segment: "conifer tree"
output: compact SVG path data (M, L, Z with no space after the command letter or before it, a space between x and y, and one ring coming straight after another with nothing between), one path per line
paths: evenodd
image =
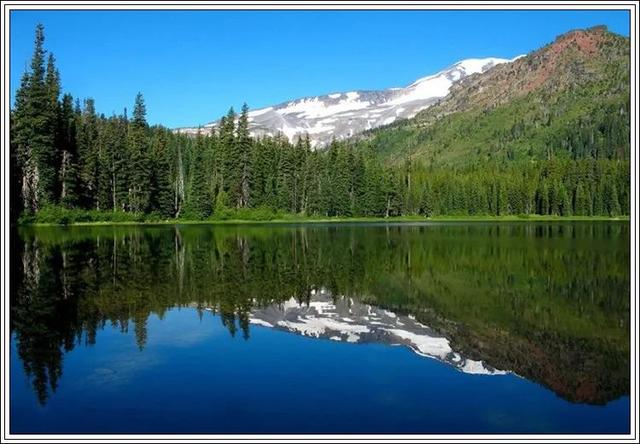
M35 167L35 160L31 149L30 140L32 132L31 123L29 117L30 108L28 99L30 76L26 71L21 78L21 84L16 93L14 110L11 114L11 138L12 160L15 166L11 171L16 174L14 185L14 198L12 202L12 209L15 204L15 220L22 211L32 213L37 210L35 184L33 178Z
M230 108L220 126L219 145L221 156L222 187L227 193L231 202L236 203L239 199L239 195L240 179L237 148L235 134L235 125L236 115L234 109Z
M424 186L421 199L420 206L421 213L427 217L431 217L434 211L433 200L433 193L431 185L428 181L425 187Z
M80 205L80 188L78 164L77 130L76 126L77 120L73 107L73 97L69 94L64 94L62 101L60 116L59 135L59 141L62 152L59 171L60 193L60 203L67 207L72 208Z
M165 130L161 129L156 129L153 144L151 163L152 167L150 185L150 207L151 211L156 211L164 217L169 218L174 216L174 205L170 174L171 170L171 165L168 138L169 137Z
M148 134L148 128L146 120L146 108L142 94L138 93L136 96L132 118L129 125L128 145L130 164L129 204L132 212L144 212L148 210L150 202L150 187L151 171Z
M285 140L280 140L276 142L279 147L277 158L277 168L276 191L278 202L278 207L288 212L295 212L294 195L293 196L295 177L295 172L294 168L295 162L295 156L292 146Z
M251 205L254 207L266 206L267 181L268 173L268 161L265 144L263 140L256 140L252 147L251 159L252 169L251 192Z
M349 156L345 148L337 144L335 146L335 157L333 160L335 166L332 170L333 196L333 203L332 214L339 216L352 216L350 195L351 181Z
M51 84L47 85L45 78L46 74L44 62L45 55L44 44L44 26L37 24L35 34L34 51L31 62L30 71L23 76L20 88L16 93L16 101L14 118L16 151L22 173L21 187L22 193L22 202L25 208L30 211L36 211L44 206L55 202L56 176L55 123L57 117L52 104L52 97L56 90L47 88L54 86L55 74L55 68L52 60L49 78Z
M608 176L604 188L604 203L607 215L614 217L620 215L620 209L619 198L616 184Z
M504 183L500 180L498 180L495 189L495 196L496 200L495 211L495 215L499 216L501 215L505 215L509 213L506 193L506 189Z
M248 115L249 108L245 102L242 108L238 122L236 146L238 167L239 179L238 201L237 205L240 209L249 206L251 173L251 140L249 132Z
M576 187L575 196L574 214L581 216L586 216L591 214L591 199L589 195L587 190L583 187L582 183L578 183Z
M61 190L60 178L58 172L60 169L63 153L63 139L64 129L60 126L62 125L61 106L59 99L61 89L59 72L55 65L55 58L51 52L48 55L45 80L45 85L47 92L48 99L47 120L48 131L53 137L53 149L51 153L48 157L52 163L51 167L52 169L51 183L52 203L59 202Z
M538 203L538 214L545 215L550 214L549 195L549 188L546 179L541 179L537 195Z
M193 161L191 165L192 169L191 176L191 192L186 207L186 211L188 215L201 219L207 218L211 215L212 205L212 199L208 187L200 185L207 182L207 175L206 166L204 161L205 151L205 141L200 131L199 131L196 137L196 141L194 147Z
M298 174L298 182L297 187L299 191L298 212L307 215L309 203L309 194L312 182L313 170L309 169L310 164L309 160L311 155L311 144L308 133L300 138L300 146L297 155L297 160L296 162Z
M102 118L100 118L97 155L97 181L99 185L95 195L96 208L100 210L113 210L113 203L112 196L113 186L112 181L113 179L111 171L112 163L112 151L114 143L114 132L112 118L106 121Z
M10 193L9 197L10 201L10 223L15 224L20 218L23 207L21 188L22 174L22 170L19 155L18 146L15 135L15 112L12 110L10 114L10 152L9 156L10 168Z
M176 217L180 215L185 199L185 173L183 161L183 151L180 143L178 141L175 148L175 164L174 185L173 187L174 191L173 196L174 208ZM215 172L213 177L215 180Z
M97 207L98 181L98 139L99 135L98 122L98 117L95 111L95 104L93 99L85 99L82 113L78 139L79 163L80 175L82 190L82 200L85 207L91 209Z
M558 200L560 203L559 211L560 215L565 216L572 216L572 209L571 200L569 199L569 195L563 182L559 182L558 189Z

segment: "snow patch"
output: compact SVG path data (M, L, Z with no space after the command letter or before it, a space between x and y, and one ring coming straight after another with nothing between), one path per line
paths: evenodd
M368 101L358 101L359 93L346 93L347 98L333 104L327 104L318 97L299 100L288 105L283 109L278 111L283 115L292 114L299 114L300 117L308 119L313 118L321 118L348 111L352 111L365 109L371 105Z
M424 356L438 358L444 360L452 350L447 339L443 337L434 337L423 335L419 335L415 333L399 329L384 329L388 332L410 343L415 352Z
M346 341L350 343L357 343L359 340L359 336L355 334L349 333L347 337Z
M491 370L485 367L482 361L478 361L467 359L464 365L458 368L465 373L472 374L498 375L504 375L508 373L500 370Z
M335 331L348 334L349 336L347 340L352 339L358 339L357 335L352 335L356 333L367 333L370 331L367 326L351 324L328 318L318 318L314 316L310 316L300 319L300 322L289 321L287 320L278 321L277 325L288 329L296 331L306 336L318 337L328 331Z
M475 73L483 72L488 67L492 67L502 63L507 63L513 60L498 58L472 58L470 59L466 59L459 62L454 65L460 67L465 70L467 75Z
M273 327L273 324L270 323L261 319L255 318L250 318L249 320L250 324L260 325L262 326L269 327Z
M309 135L312 149L328 144L332 138L343 139L363 131L392 123L398 118L411 118L448 94L453 83L469 75L484 71L498 64L516 60L523 56L519 56L511 60L492 57L488 58L475 58L462 60L439 72L419 79L404 88L391 88L379 91L353 91L342 93L337 92L321 96L298 99L278 105L249 111L250 132L255 136L282 134L292 142L305 133ZM196 135L199 128L178 128L176 132ZM219 124L219 121L205 125L201 130L205 132Z
M255 117L268 113L268 112L273 110L273 107L266 107L268 108L264 108L248 112L248 116L251 118Z
M290 298L290 299L284 302L283 301L282 309L285 311L289 310L289 309L301 307L298 301L294 298Z
M277 306L255 310L250 318L251 324L280 328L306 336L350 343L367 342L381 342L391 345L402 345L409 348L418 355L439 360L449 364L463 372L471 374L503 375L510 372L496 370L479 361L468 359L453 350L447 337L439 336L429 327L417 321L414 315L399 315L391 311L369 305L350 298L341 298L328 294L326 290L321 289L312 292L314 299L301 305L294 297Z

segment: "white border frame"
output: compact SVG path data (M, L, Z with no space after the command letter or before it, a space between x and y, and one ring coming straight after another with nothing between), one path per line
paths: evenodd
M637 442L637 358L637 319L638 315L637 294L637 188L637 112L638 108L637 37L638 25L637 10L639 6L637 1L531 1L520 3L510 3L502 1L440 1L436 2L416 1L363 1L353 0L349 2L331 1L276 1L271 3L256 1L203 1L199 2L141 1L136 2L108 1L67 2L61 1L13 1L2 1L2 55L1 59L2 103L2 164L1 227L3 252L1 260L2 316L2 349L0 362L2 369L2 395L0 424L2 431L1 442L167 442L199 442L203 441L242 442L347 442L351 441L392 442L436 441L441 442L537 442L541 441L564 442ZM10 333L9 328L9 268L8 243L10 239L9 224L9 150L10 80L9 66L10 36L10 11L35 9L57 10L74 9L90 10L95 9L121 10L125 9L152 10L323 10L471 10L544 10L579 9L627 10L630 16L631 86L631 173L630 252L631 316L630 333L631 367L630 390L631 422L629 435L567 435L563 434L525 435L492 434L482 435L294 435L146 435L142 434L112 435L27 435L10 433L9 378Z

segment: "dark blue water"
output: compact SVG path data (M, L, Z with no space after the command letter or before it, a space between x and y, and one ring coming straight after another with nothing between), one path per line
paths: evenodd
M88 433L435 433L550 432L613 433L629 429L629 398L623 397L604 406L572 404L533 383L514 375L489 376L465 374L435 360L421 357L404 348L379 345L355 345L302 337L261 327L252 327L250 340L231 338L217 318L207 314L201 321L194 309L170 310L162 320L152 316L149 323L148 341L144 351L138 350L134 336L108 327L101 334L99 343L92 347L79 347L65 357L65 375L52 399L44 407L39 405L12 346L12 432Z
M554 312L545 313L546 298L535 300L536 308L518 300L505 321L501 312L483 308L487 299L476 296L478 304L474 309L458 290L442 300L463 298L452 308L429 295L438 282L453 292L469 267L459 255L454 275L430 274L429 252L441 263L448 259L435 249L439 242L456 252L455 239L487 233L435 232L425 250L417 250L413 231L399 231L391 241L406 245L392 255L410 254L412 266L398 269L378 257L386 265L363 264L365 269L334 280L332 289L325 278L340 273L317 263L292 250L286 229L274 238L264 233L220 233L215 250L206 232L180 233L180 247L174 230L151 238L133 228L134 232L66 234L64 243L47 240L48 234L22 235L26 245L41 242L37 257L24 246L23 257L40 262L37 270L22 270L23 283L35 278L35 284L18 290L32 298L12 300L11 395L11 433L625 433L629 431L628 363L623 352L627 330L618 331L608 319L624 318L625 307L582 305L580 314L562 313L567 304L582 304L570 297L558 301L564 288L562 272L555 276ZM540 252L518 256L518 248L495 238L508 235L504 230L486 245L495 257L507 256L517 277L520 266L535 276L530 260L552 261L549 244ZM348 241L370 245L377 232L353 233L333 239L343 256ZM581 319L598 327L610 353L605 364L597 360L602 339L592 339ZM298 304L295 290L281 286L291 281L314 286L306 300ZM534 323L541 338L551 334L555 343L529 338L530 332L515 325ZM580 260L605 265L608 259L589 255L588 248L578 250ZM117 275L113 259L127 261L122 273L135 273L139 282ZM615 290L618 271L610 268L603 281ZM559 256L571 260L575 246L559 247ZM527 346L538 352L527 352L530 363L518 358L518 349ZM486 345L487 338L499 330L504 341ZM502 304L503 290L493 281L495 301ZM481 293L486 283L478 277L472 292ZM440 324L428 314L435 310L448 320ZM307 244L327 233L305 233ZM594 246L605 234L591 231ZM414 290L397 290L412 279ZM309 270L301 275L294 271L296 264ZM513 277L504 281L517 288L519 280ZM576 373L586 382L573 387ZM464 248L468 255L478 254L478 248ZM231 267L236 280L229 280L226 267ZM385 296L397 292L397 305ZM557 347L571 357L566 362ZM622 377L618 385L606 381ZM628 232L613 232L624 239ZM148 260L136 262L136 254Z

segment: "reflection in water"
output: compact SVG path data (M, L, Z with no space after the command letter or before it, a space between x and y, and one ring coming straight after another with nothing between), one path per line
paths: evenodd
M275 305L253 311L250 317L250 323L292 332L311 337L356 343L381 343L393 345L405 345L421 356L434 358L452 365L465 373L494 375L507 373L494 369L482 362L465 358L452 350L448 339L439 334L429 327L417 321L413 315L399 316L390 311L355 301L351 298L343 298L336 300L333 295L323 290L311 290L311 299L304 305L292 298L279 306Z
M447 362L464 371L490 373L509 371L542 384L569 401L602 404L629 393L629 228L627 223L578 223L574 224L462 224L395 226L217 227L120 227L24 229L12 239L11 327L19 357L41 403L45 403L62 376L64 354L75 347L94 344L101 329L109 322L124 332L132 330L141 351L147 340L147 322L152 312L161 319L170 307L196 306L201 316L212 307L232 336L250 337L252 323L340 341L403 344L418 352Z

